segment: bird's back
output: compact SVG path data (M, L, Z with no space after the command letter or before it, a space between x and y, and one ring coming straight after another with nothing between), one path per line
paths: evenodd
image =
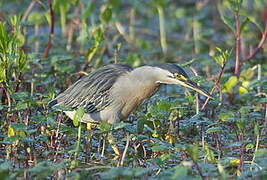
M113 85L119 77L128 72L132 71L132 67L127 65L119 64L111 64L103 67L93 72L88 75L83 77L76 82L63 92L56 97L51 103L50 101L50 106L65 106L73 108L73 111L79 107L84 107L87 113L95 113L99 112L109 105L112 100L109 95L111 89Z

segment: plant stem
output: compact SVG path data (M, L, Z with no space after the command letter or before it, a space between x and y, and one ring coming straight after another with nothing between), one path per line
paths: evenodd
M135 23L135 10L133 7L130 12L130 17L129 32L129 37L132 42L134 41L135 37L135 31L134 27Z
M242 172L244 167L244 145L242 144L239 149L240 153L240 163L238 169L241 173ZM243 142L244 140L244 136L242 132L238 135L238 141Z
M259 135L257 135L256 138L256 144L255 149L251 163L251 166L252 164L253 165L255 160L256 154L258 150L259 144ZM252 170L252 166L250 168L250 170Z
M195 165L199 174L203 180L205 179L205 178L199 165L197 161L193 160L193 162ZM193 159L193 158L192 157L192 159Z
M245 61L249 61L249 60L253 59L253 58L259 51L263 46L267 38L267 23L266 23L264 32L262 33L262 37L257 47L256 49L255 47L254 51L253 49L251 54L250 52L250 55L245 58Z
M235 75L239 76L240 70L240 54L241 50L240 52L241 46L241 37L240 22L240 18L239 13L237 10L235 13L236 29L236 54L235 69Z
M167 53L167 49L166 34L165 27L164 12L162 7L161 6L157 6L157 9L159 17L160 34L160 41L162 50L165 55Z
M225 66L227 65L225 64L224 63L223 67L222 67L217 79L213 87L210 92L211 96L218 85L223 74ZM205 109L203 108L205 108L207 104L210 99L208 96L207 98L203 105L201 109L201 111Z
M130 136L128 132L127 135L127 137L125 149L124 149L121 160L119 164L121 166L123 166L124 160L128 149L130 140Z
M79 123L78 132L77 138L77 142L74 156L75 157L75 161L77 157L78 156L80 147L81 133L81 127L82 127L81 123Z
M50 17L50 28L49 39L46 45L45 50L43 56L45 58L47 58L50 50L52 46L52 42L54 35L54 28L55 20L54 11L52 6L53 4L53 0L47 0L49 1Z

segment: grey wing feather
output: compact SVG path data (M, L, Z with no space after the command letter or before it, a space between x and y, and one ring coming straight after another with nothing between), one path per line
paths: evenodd
M130 66L121 64L110 64L99 69L82 78L72 85L66 90L55 98L55 100L50 103L52 106L57 105L63 106L67 106L71 107L75 109L79 107L84 107L87 112L91 113L100 111L106 107L110 104L112 100L109 95L109 91L119 76L131 71L132 69Z

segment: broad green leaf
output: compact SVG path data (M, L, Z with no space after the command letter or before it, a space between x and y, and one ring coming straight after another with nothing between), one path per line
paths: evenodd
M156 145L152 147L152 151L155 152L165 152L169 151L169 147L164 146L166 145L161 144L160 145Z
M242 23L240 27L240 31L242 34L242 32L246 26L249 21L249 18L247 16L244 21Z
M163 100L161 100L157 102L157 106L158 110L166 112L169 112L172 105L169 101Z
M110 131L112 126L112 125L106 122L101 122L98 127L100 127L98 128L102 131Z
M243 81L252 79L254 75L254 72L252 68L247 68L249 69L244 69L246 70L241 71L240 76L240 81L242 81L243 83Z
M120 122L119 123L115 123L114 126L114 130L123 129L127 124L128 123Z
M232 121L235 117L235 116L233 112L228 112L226 113L220 113L219 115L219 119L222 121L227 121L225 122Z
M83 107L79 107L76 111L73 119L73 125L77 127L79 124L79 122L82 118L85 112L84 108Z
M111 21L112 15L112 8L110 6L104 5L101 9L100 19L103 24L105 24L109 23L110 19Z
M25 38L23 34L20 32L19 31L16 35L17 40L17 44L19 47L23 46L25 42Z
M258 149L256 152L256 157L258 158L263 157L267 157L267 149Z
M254 144L249 143L249 145L248 143L245 147L247 153L248 151L253 149L254 148Z
M171 177L172 180L178 179L177 180L179 179L183 180L181 179L192 179L188 177L188 168L184 166L179 165L175 167L175 171ZM167 176L166 179L168 179Z
M248 22L254 23L252 24L256 25L256 26L263 34L264 28L263 26L260 22L262 21L259 21L256 17L252 16L249 12L244 10L240 10L240 15L244 16L245 17L250 21Z
M41 12L31 12L28 17L28 22L32 24L39 25L45 22L45 18L43 13Z
M221 12L222 10L221 11L219 7L219 10L221 19L224 23L225 24L233 31L231 32L235 32L234 23L235 25L234 20L235 19L232 19L229 17L225 15Z
M86 18L88 18L91 14L95 8L95 4L93 2L89 2L88 1L87 6L82 12L82 20L86 20Z
M187 153L194 161L198 161L199 156L199 152L198 147L197 145L189 145L186 147L186 151Z
M17 123L15 122L11 124L11 126L16 132L21 131L26 131L27 130L27 126L23 123Z
M243 132L245 129L245 121L241 119L237 119L236 124L237 127L240 132Z
M164 0L153 0L152 3L153 1L153 5L161 7L165 6L165 4L166 4Z
M213 133L221 131L223 129L220 127L212 127L208 129L207 128L206 133Z
M177 18L182 18L186 16L186 12L185 8L177 8L175 12L176 19Z
M142 118L141 118L137 120L137 132L139 133L143 133L145 122L148 121L144 118L146 117Z
M18 131L18 135L23 138L27 137L27 134L23 131Z

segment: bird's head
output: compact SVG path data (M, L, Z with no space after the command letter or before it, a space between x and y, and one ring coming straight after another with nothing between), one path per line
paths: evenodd
M161 77L158 83L167 84L175 84L180 85L185 87L190 88L201 94L206 96L207 97L212 98L212 96L205 90L192 81L190 79L186 73L182 68L175 64L168 63L166 64L155 65L155 67L159 68L159 72Z

